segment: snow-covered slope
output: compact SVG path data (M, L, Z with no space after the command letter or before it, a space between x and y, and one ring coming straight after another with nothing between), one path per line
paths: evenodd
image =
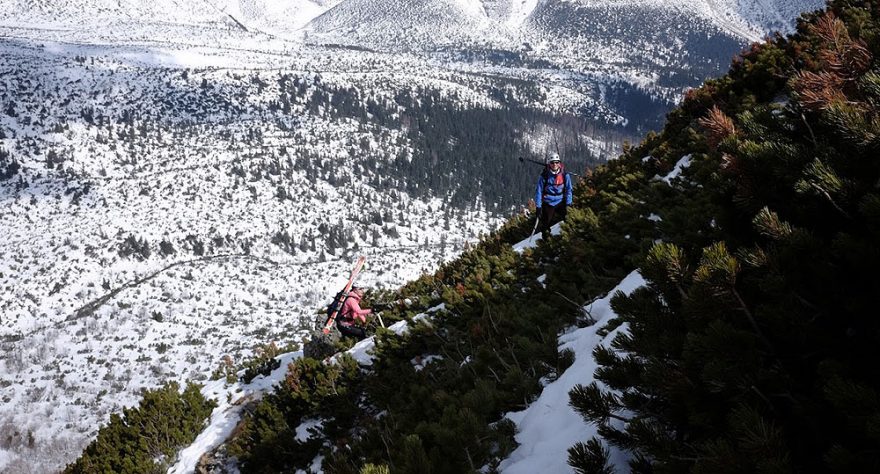
M50 0L19 0L6 2L0 5L0 20L8 26L13 26L10 22L17 21L19 26L67 25L84 29L93 29L94 34L103 34L102 30L125 24L173 24L204 27L221 27L232 26L257 29L277 29L281 31L295 31L340 1L338 0L202 0L183 2L172 0L157 0L153 1L77 0L60 1Z
M139 390L167 379L204 379L224 354L245 358L257 342L299 340L318 305L339 285L354 254L367 253L371 263L363 283L393 287L452 256L500 218L480 200L466 209L450 210L445 196L414 197L389 184L377 170L412 158L416 142L394 102L404 91L433 90L466 108L503 109L517 102L542 113L574 114L591 122L581 138L599 155L614 155L615 146L600 131L639 134L689 87L722 70L745 41L793 20L796 12L819 6L819 0L772 1L546 0L199 0L17 0L0 2L0 149L0 173L11 159L20 169L12 179L0 182L0 401L0 433L18 433L0 441L0 471L52 470L75 456L109 413L136 402ZM359 103L376 103L402 126L382 125L373 112L354 117L334 110L345 97L328 93L325 84L356 91ZM533 144L537 153L549 149L557 138L553 129L537 125L512 139Z
M273 50L283 49L281 37L295 40L300 37L299 29L331 7L339 0L203 0L188 2L169 0L133 0L127 1L89 0L52 1L48 0L26 1L0 2L0 36L35 39L49 39L82 43L121 44L178 44L223 46L235 48L256 40Z
M556 473L570 472L571 468L566 462L568 449L576 443L588 441L590 437L597 436L596 427L587 423L569 404L569 392L578 384L587 385L595 380L592 375L598 366L593 356L594 349L600 345L608 346L618 333L627 331L627 325L621 325L605 334L599 332L617 317L610 305L611 298L619 292L628 294L646 283L638 271L634 271L604 297L593 302L584 308L597 322L590 327L572 329L559 338L560 350L571 350L575 357L573 364L544 388L540 396L524 410L507 414L508 418L516 423L518 430L516 438L519 445L499 467L499 472L507 474ZM611 462L621 473L627 469L627 455L613 446L605 446L609 449Z
M455 212L437 198L418 199L393 189L377 189L371 166L382 167L388 156L410 156L414 146L401 131L337 116L328 103L310 100L332 83L369 90L373 100L383 104L407 82L411 87L446 83L432 78L389 78L370 73L361 78L325 71L322 76L241 69L219 71L148 68L93 54L88 47L52 53L8 46L0 50L0 104L0 151L9 152L19 169L13 178L0 182L0 395L0 431L11 434L0 447L0 470L12 472L48 472L73 459L111 413L136 403L141 389L169 380L205 380L225 354L239 364L259 342L297 342L311 325L315 310L342 285L354 255L366 253L370 264L360 283L394 288L451 256L499 220L477 207ZM472 97L458 96L463 103L491 105L491 100L472 90ZM288 113L276 101L283 95L288 102Z
M534 11L564 7L589 10L599 12L616 10L649 11L658 12L661 16L670 15L679 15L685 18L679 25L679 29L685 29L689 23L695 20L707 22L729 34L756 41L769 31L789 31L793 25L793 19L803 12L823 7L825 2L813 0L678 0L674 1L658 0L539 0ZM635 26L650 27L656 16L645 16ZM628 20L619 22L624 25ZM533 2L524 2L524 6ZM572 24L579 23L573 20ZM530 12L529 17L535 12Z
M499 31L497 22L490 19L483 5L478 0L402 0L391 2L372 0L346 0L311 22L306 29L310 41L327 42L341 42L379 49L398 46L413 48L437 47L441 45L490 43L497 44L511 43L513 39L511 32Z
M463 43L514 49L535 35L557 35L578 36L595 40L610 33L619 40L626 41L630 32L636 31L658 42L666 38L656 34L658 27L672 25L679 34L687 34L691 30L705 35L715 31L740 40L758 40L769 31L789 31L795 19L801 12L821 7L823 2L816 0L687 0L672 2L657 0L483 0L408 0L396 2L377 0L345 0L307 26L310 41L358 44L378 49L406 47L411 49Z
M221 35L229 29L276 35L289 39L299 39L301 29L317 35L350 34L349 40L359 39L374 45L393 46L402 42L409 44L442 44L466 41L494 43L507 42L508 46L516 46L519 39L529 34L529 19L547 9L584 9L597 12L620 11L660 11L664 15L677 15L686 18L678 27L683 30L694 20L711 23L716 28L743 39L754 40L773 30L789 30L795 17L803 11L822 7L821 0L680 0L673 2L658 0L403 0L392 2L381 0L205 0L191 2L132 0L122 2L107 0L14 0L0 4L0 25L13 28L85 32L97 39L137 39L132 30L141 30L145 25L167 33L192 28L203 34L210 32ZM141 40L168 41L168 35L142 36ZM568 21L570 28L577 28L581 22L574 17ZM626 17L620 17L619 26L630 20ZM651 25L642 20L638 26Z

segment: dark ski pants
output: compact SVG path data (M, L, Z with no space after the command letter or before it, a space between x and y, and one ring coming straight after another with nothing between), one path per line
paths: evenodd
M357 339L358 341L363 339L367 336L364 328L353 325L338 324L337 326L340 332L344 337L348 337Z
M550 227L566 218L567 208L566 203L562 202L555 206L552 206L545 203L540 210L540 218L538 230L545 239L550 236Z

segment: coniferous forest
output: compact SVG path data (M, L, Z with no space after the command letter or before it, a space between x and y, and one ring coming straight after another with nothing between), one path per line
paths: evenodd
M492 472L515 446L515 427L503 414L525 408L541 392L541 381L556 378L572 363L572 353L558 352L558 335L568 326L593 323L581 306L607 293L626 275L638 268L648 283L628 296L617 294L611 302L627 330L618 334L612 347L595 350L598 384L581 385L570 393L571 405L599 430L600 436L569 448L569 464L580 473L621 472L607 460L609 444L629 452L631 472L880 472L880 331L873 298L880 293L880 79L880 1L835 0L826 11L804 15L795 34L755 44L735 59L728 74L689 92L661 130L577 182L574 204L559 235L520 255L509 245L530 235L532 220L520 215L454 261L390 294L368 294L366 302L410 300L383 312L386 324L408 318L411 330L402 336L378 328L373 365L363 366L344 356L332 365L308 358L296 359L278 389L255 404L231 438L202 467L234 457L243 473L291 472L307 468L321 454L325 473L435 473ZM295 429L307 420L320 420L306 441L297 440ZM660 180L685 158L691 163L675 180ZM412 322L413 316L442 304L430 318ZM417 371L413 362L430 355L440 356Z

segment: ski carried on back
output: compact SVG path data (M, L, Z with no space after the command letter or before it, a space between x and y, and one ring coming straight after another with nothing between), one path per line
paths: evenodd
M355 281L365 263L366 257L361 255L357 260L346 285L342 291L338 294L331 305L332 307L328 313L328 317L322 330L323 334L329 334L335 322L337 316Z

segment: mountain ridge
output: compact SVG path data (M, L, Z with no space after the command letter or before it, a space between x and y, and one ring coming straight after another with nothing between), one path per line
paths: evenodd
M94 0L69 0L64 2L36 1L32 2L16 1L0 6L0 24L10 27L27 24L31 26L66 25L70 28L80 25L90 29L99 24L149 22L208 27L251 28L293 40L300 39L300 30L325 15L348 17L343 11L373 11L373 19L388 12L388 5L371 0L287 0L278 2L225 0L189 3L185 6L170 0L117 2ZM460 14L453 17L465 23L456 27L458 34L466 33L468 26L479 25L485 29L490 25L510 30L510 35L526 33L519 30L538 9L564 5L595 10L614 8L652 9L699 17L744 40L755 40L772 30L791 31L790 19L808 8L818 8L822 2L797 0L691 0L672 4L656 0L627 1L617 0L536 0L521 2L510 0L481 1L477 0L409 0L393 5L397 12L456 11ZM424 17L416 18L403 16L401 24L418 24ZM360 17L367 24L372 18ZM326 19L318 23L333 23Z
M208 457L208 465L223 465L233 457L242 473L316 468L331 472L460 472L485 471L538 472L537 465L586 472L754 472L762 470L866 472L878 463L876 421L880 410L876 305L880 259L875 243L880 232L880 167L877 163L880 36L877 2L839 2L808 18L794 36L772 38L743 54L726 75L692 91L660 131L596 170L575 188L575 203L552 239L532 239L530 216L519 216L456 260L398 290L407 303L392 307L386 315L410 327L406 334L378 330L374 339L357 344L351 352L373 345L369 359L337 357L335 365L300 357L289 366L288 376L242 420L239 433ZM574 442L563 451L553 447L553 459L545 463L546 442ZM435 308L427 323L417 312ZM584 381L569 390L572 376ZM547 406L542 391L557 404Z
M460 253L503 218L521 210L533 188L535 170L515 160L519 155L539 159L556 149L575 170L612 156L657 124L688 88L721 70L744 43L703 20L694 22L677 14L658 17L647 34L625 27L658 10L590 9L573 2L537 2L518 12L506 2L462 4L451 17L511 18L523 12L565 25L599 11L608 31L546 28L566 35L499 45L451 39L445 44L383 40L370 49L355 37L279 36L290 30L267 13L302 7L291 14L297 24L340 3L242 3L110 2L82 0L75 2L4 2L0 7L0 188L2 232L0 270L2 355L0 428L21 434L3 441L0 463L19 470L68 462L110 414L135 401L138 391L170 379L203 380L223 356L245 361L259 344L274 340L301 341L315 309L334 290L354 253L369 253L372 265L363 283L378 287L398 286ZM74 317L93 302L103 302L88 316ZM169 265L177 265L140 284L133 284Z

